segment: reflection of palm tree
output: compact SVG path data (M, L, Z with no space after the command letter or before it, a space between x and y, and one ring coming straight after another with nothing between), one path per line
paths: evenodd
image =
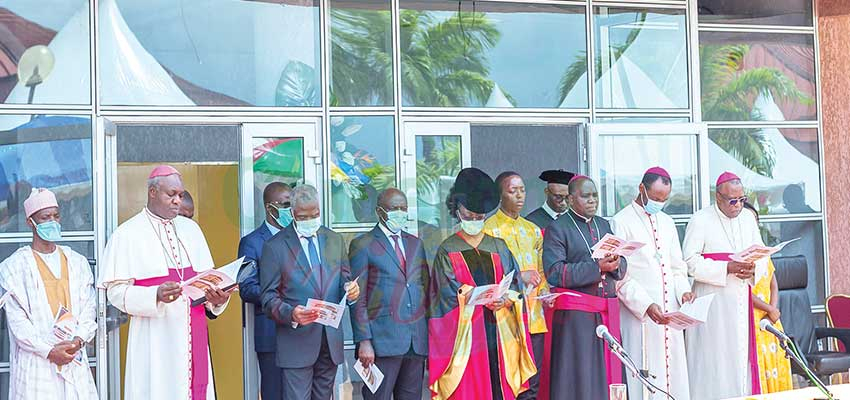
M642 30L642 27L647 18L648 12L641 12L636 15L636 19L634 25L639 27L631 30L623 43L619 45L611 45L603 51L608 51L610 59L609 65L603 65L602 60L602 54L598 51L596 55L594 67L596 79L599 79L606 72L613 67L635 41ZM569 66L562 76L559 85L559 89L560 93L558 103L560 105L579 81L587 72L587 53L584 51L576 56L576 60Z
M700 45L700 65L703 121L740 121L763 120L763 116L752 108L753 100L759 96L767 96L779 100L795 100L804 104L809 104L813 101L795 85L794 81L775 68L763 67L743 70L742 62L750 49L748 45L738 44L734 45ZM711 135L711 139L726 152L741 162L744 166L764 176L771 177L776 159L769 139L765 137L760 129L746 128L722 129Z
M501 35L492 22L482 13L461 12L438 22L431 12L414 10L402 10L400 17L400 40L402 52L402 81L405 92L405 102L412 105L423 105L443 107L464 106L472 100L484 104L495 86L493 81L488 78L489 70L485 56L487 50L495 46Z
M381 11L348 9L331 9L332 78L331 83L331 105L392 105L392 55L391 50L392 46L390 30L392 18L388 10Z
M421 192L437 193L439 190L440 178L446 176L455 176L461 170L461 154L460 141L456 138L450 138L447 140L439 140L443 138L428 136L421 137L422 142L423 158L417 160L416 181L417 190Z
M496 84L488 78L489 70L486 52L499 41L500 33L484 13L459 12L447 18L436 17L434 11L400 10L402 78L405 102L412 105L445 107L466 106L471 102L485 104ZM332 11L332 105L389 104L392 97L392 59L390 37L391 17L389 11L337 9ZM511 100L510 94L504 93Z

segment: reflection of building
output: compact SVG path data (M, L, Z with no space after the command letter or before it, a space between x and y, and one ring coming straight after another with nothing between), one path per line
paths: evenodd
M641 171L661 163L674 175L675 195L668 208L681 230L693 210L711 202L713 175L730 169L742 176L766 217L764 234L777 240L804 237L784 252L805 255L809 261L812 304L821 304L829 289L850 290L844 263L850 252L837 245L850 239L840 221L829 224L833 263L826 265L825 210L841 219L846 203L845 127L846 57L841 39L850 34L850 25L831 16L850 14L850 10L831 10L818 49L812 19L788 6L805 0L753 1L698 0L702 15L690 16L697 0L620 2L618 7L543 1L459 2L409 0L377 1L252 0L217 2L198 0L10 0L0 10L0 229L4 234L0 257L28 240L17 206L34 185L53 186L61 198L71 245L95 260L119 216L138 209L145 195L133 186L152 162L174 162L186 175L199 206L199 218L220 258L232 258L237 237L264 219L261 189L271 181L315 184L321 192L325 222L352 237L372 227L376 192L396 185L410 196L410 228L422 236L430 256L456 223L443 204L457 170L474 164L494 176L506 168L521 171L530 189L525 213L543 203L542 185L535 179L540 169L565 168L602 178L604 211L610 215L633 199ZM238 306L215 322L213 357L224 357L231 369L216 369L221 398L236 399L256 393L252 329L243 330ZM35 92L34 105L26 105L28 89L17 81L18 58L28 47L47 44L57 59L53 73ZM94 360L103 393L116 397L121 364L120 330L101 334L106 346ZM338 374L337 394L345 400L360 389L358 379L345 367ZM735 79L754 71L778 78L735 92ZM728 70L707 65L720 46ZM803 190L796 203L782 196L794 184ZM97 48L91 49L92 18L97 18ZM816 87L831 95L820 111ZM18 132L32 120L45 126ZM0 394L8 376L0 371ZM817 64L819 51L832 57ZM793 87L801 96L781 96ZM347 342L347 356L351 362L353 343ZM822 185L822 162L828 184Z

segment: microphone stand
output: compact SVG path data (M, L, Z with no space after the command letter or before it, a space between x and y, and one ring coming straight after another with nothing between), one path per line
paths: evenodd
M789 347L789 339L779 338L778 342L783 350L785 350L786 356L799 366L806 374L810 382L816 387L826 396L826 400L837 400L831 392L827 389L825 384L817 377L798 353L795 345L792 341Z
M648 371L638 369L628 353L622 352L620 351L610 343L606 342L610 351L616 355L632 374L633 376L637 377L640 383L644 386L644 390L648 390L650 394L654 394L656 391L653 384L647 380Z

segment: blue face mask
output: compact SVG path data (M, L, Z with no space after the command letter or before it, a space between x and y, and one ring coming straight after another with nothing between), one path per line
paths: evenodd
M651 199L644 193L641 194L646 198L646 203L644 206L645 212L650 215L654 215L662 211L666 204L665 202L661 202L655 201Z
M460 213L458 211L457 216L460 221L460 226L463 231L467 234L471 236L477 236L483 230L485 223L484 219L478 220L465 220L460 217Z
M36 226L36 234L42 239L49 242L56 242L62 239L61 230L61 226L59 222L55 221L48 221L40 224L36 224L34 220L31 218L32 223Z
M315 218L313 219L305 220L296 222L295 227L296 232L301 236L310 237L316 234L319 229L321 225L321 218Z
M387 216L386 221L385 219L386 226L391 232L396 233L400 231L406 226L408 214L407 211L401 210L388 211L384 210Z
M279 208L272 206L276 209L278 213L278 217L272 216L279 225L283 228L287 227L293 220L291 212L291 208Z

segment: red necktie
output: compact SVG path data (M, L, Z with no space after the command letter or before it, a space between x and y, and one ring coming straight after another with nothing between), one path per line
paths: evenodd
M399 245L399 236L397 235L392 235L394 242L394 246L396 255L400 263L401 268L406 274L406 262L403 254L401 249Z

